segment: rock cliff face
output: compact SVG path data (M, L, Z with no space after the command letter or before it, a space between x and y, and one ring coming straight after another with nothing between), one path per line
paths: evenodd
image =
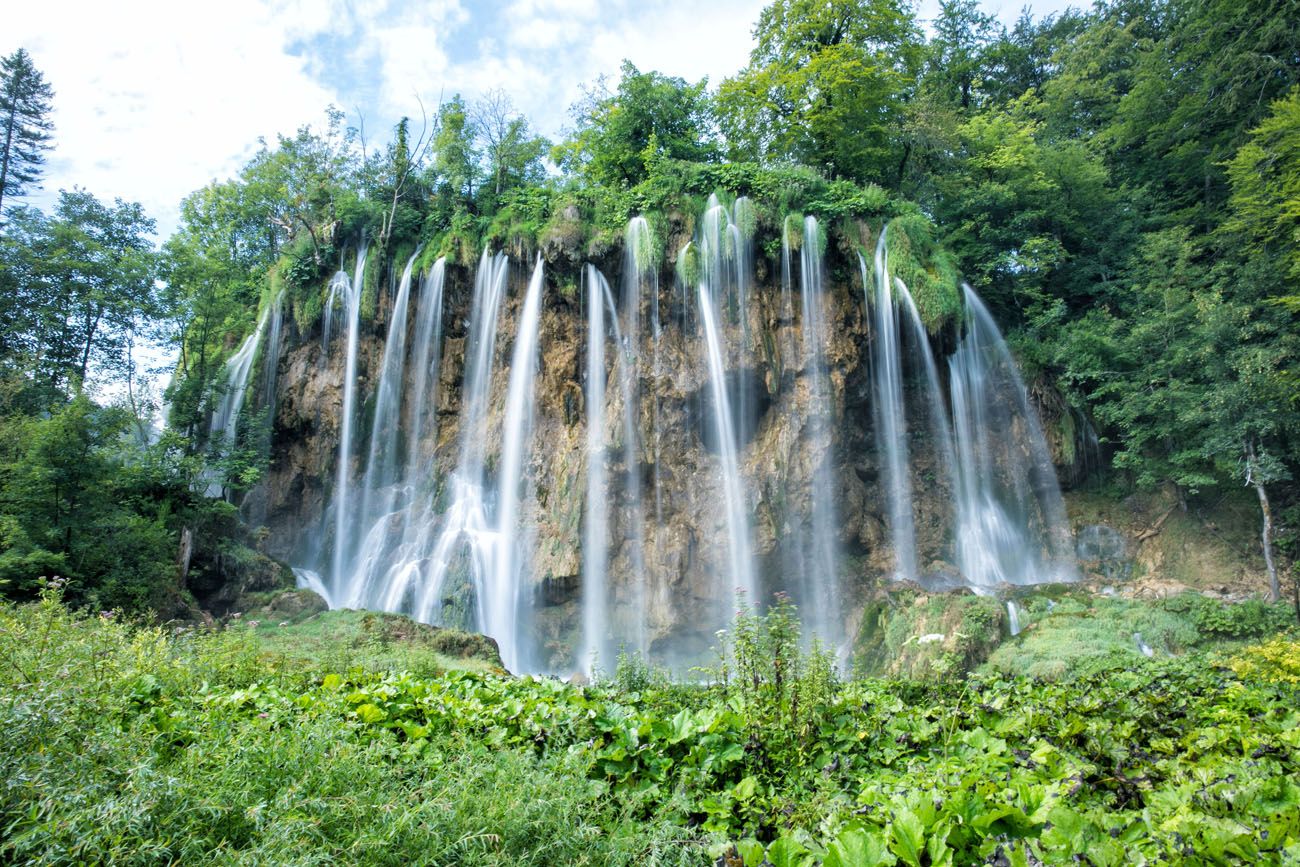
M840 606L826 617L851 638L865 601L893 567L874 435L870 367L871 336L856 259L846 243L832 242L826 262L824 343L831 421L828 431L814 425L814 386L802 340L800 305L785 306L779 259L757 256L748 308L723 312L721 327L728 362L727 392L737 411L740 467L761 596L784 590L800 601L810 580L837 582ZM668 661L703 659L733 604L728 575L727 514L712 418L713 397L696 310L666 267L659 275L658 309L663 330L607 352L606 457L608 464L608 596L616 616L643 624L651 654ZM549 249L539 337L540 357L520 525L531 554L526 567L532 610L532 657L542 669L571 670L580 651L584 513L588 459L585 391L587 328L579 276L580 252L556 243ZM318 324L313 332L289 334L281 354L269 476L260 492L271 553L299 566L322 564L331 542L331 498L335 482L344 372L342 351L324 352ZM436 502L444 501L464 431L460 428L474 270L447 266L436 416L421 447L435 469L421 482ZM920 571L952 577L951 504L953 496L923 431L908 436ZM384 273L376 312L362 321L357 366L357 445L351 458L353 479L362 473L395 280ZM497 326L486 449L488 473L493 475L502 449L501 429L514 336L531 265L515 264ZM831 484L839 575L799 575L800 547L809 535L819 481ZM620 370L628 357L636 358L635 467L624 466ZM622 265L616 251L596 262L617 288ZM916 389L906 389L909 416L924 419L928 411ZM638 554L644 560L645 590L633 586ZM686 245L680 225L667 241L672 252ZM644 530L641 542L634 526L639 507ZM404 387L410 388L414 372L408 364ZM641 301L646 322L653 298ZM448 608L464 606L464 600L447 599ZM639 487L639 505L628 493Z

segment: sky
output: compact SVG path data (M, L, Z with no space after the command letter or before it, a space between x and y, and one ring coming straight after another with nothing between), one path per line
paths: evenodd
M616 80L621 61L694 81L706 77L715 84L745 65L763 0L234 0L219 2L42 0L7 10L0 42L2 55L24 46L54 90L55 149L48 155L43 190L27 200L48 210L60 189L82 186L101 198L139 201L158 222L160 238L174 229L181 199L204 184L233 177L258 147L258 139L291 133L304 124L322 125L326 106L335 105L377 146L385 142L396 119L407 114L418 131L421 108L432 113L440 99L459 93L471 100L489 90L503 89L540 132L556 140L570 124L569 108L601 74ZM983 8L1009 24L1019 15L1019 0L984 0ZM1067 0L1040 0L1031 4L1036 17L1065 8ZM917 13L924 23L936 14L939 0L921 0Z

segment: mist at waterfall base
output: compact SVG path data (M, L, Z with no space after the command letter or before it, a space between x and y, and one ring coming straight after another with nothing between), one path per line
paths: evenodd
M702 383L697 431L706 461L684 484L718 506L693 535L719 552L709 594L680 607L696 636L729 629L738 610L785 592L797 605L806 630L847 664L853 637L849 567L839 541L836 471L843 383L832 377L823 230L814 216L785 221L778 298L769 299L783 337L780 346L765 345L755 278L752 205L742 197L729 206L711 198L694 237L677 256L676 279L661 294L659 261L646 220L638 217L627 226L623 272L613 284L593 265L583 267L575 299L585 323L580 371L582 443L579 613L560 654L537 633L542 590L532 568L538 538L525 507L536 504L533 430L546 276L539 258L526 282L512 280L508 257L484 252L475 273L465 329L463 373L458 401L443 400L448 268L442 259L418 275L413 254L390 296L382 361L367 381L358 378L360 299L367 263L365 247L331 281L322 332L323 361L344 371L334 489L310 561L295 569L300 585L320 593L332 607L403 612L423 622L483 632L497 640L506 669L516 672L611 671L620 652L635 652L679 670L707 660L707 645L679 646L652 616L676 590L670 538L655 532L668 494L660 400L656 383L677 375L664 358L689 359ZM964 313L945 379L908 288L889 273L886 233L882 231L872 265L861 259L868 336L872 423L894 579L993 593L1001 586L1073 580L1072 544L1048 449L1013 360L988 311L969 287L963 287ZM802 514L788 516L779 531L779 564L756 556L750 439L761 420L753 395L764 389L800 389L799 415L787 448L810 467ZM932 476L952 511L944 551L956 574L933 576L919 565L917 475L909 444L928 442ZM266 316L229 363L232 385L219 412L221 436L234 428L255 347L264 339ZM775 351L782 371L765 386L751 381ZM440 409L457 415L455 439L438 435ZM370 408L368 437L357 434L361 405Z

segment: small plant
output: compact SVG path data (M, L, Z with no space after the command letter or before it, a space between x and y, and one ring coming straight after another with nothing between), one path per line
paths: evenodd
M1293 685L1300 685L1300 641L1279 636L1267 642L1246 648L1233 658L1229 664L1234 673L1240 677Z
M620 648L613 677L613 684L618 691L624 693L642 693L650 689L666 685L668 681L666 673L655 668L640 653Z

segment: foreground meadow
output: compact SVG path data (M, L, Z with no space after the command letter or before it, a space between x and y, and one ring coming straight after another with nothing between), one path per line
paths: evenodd
M1284 635L1222 651L1151 660L1130 656L1054 682L988 672L935 680L837 680L825 656L803 651L788 608L741 621L706 685L675 685L631 659L594 686L503 674L488 664L433 655L404 659L406 671L395 670L386 638L305 657L260 639L255 628L169 633L72 612L49 592L37 605L0 606L0 861L38 864L602 864L845 865L1229 863L1300 863L1300 644Z

